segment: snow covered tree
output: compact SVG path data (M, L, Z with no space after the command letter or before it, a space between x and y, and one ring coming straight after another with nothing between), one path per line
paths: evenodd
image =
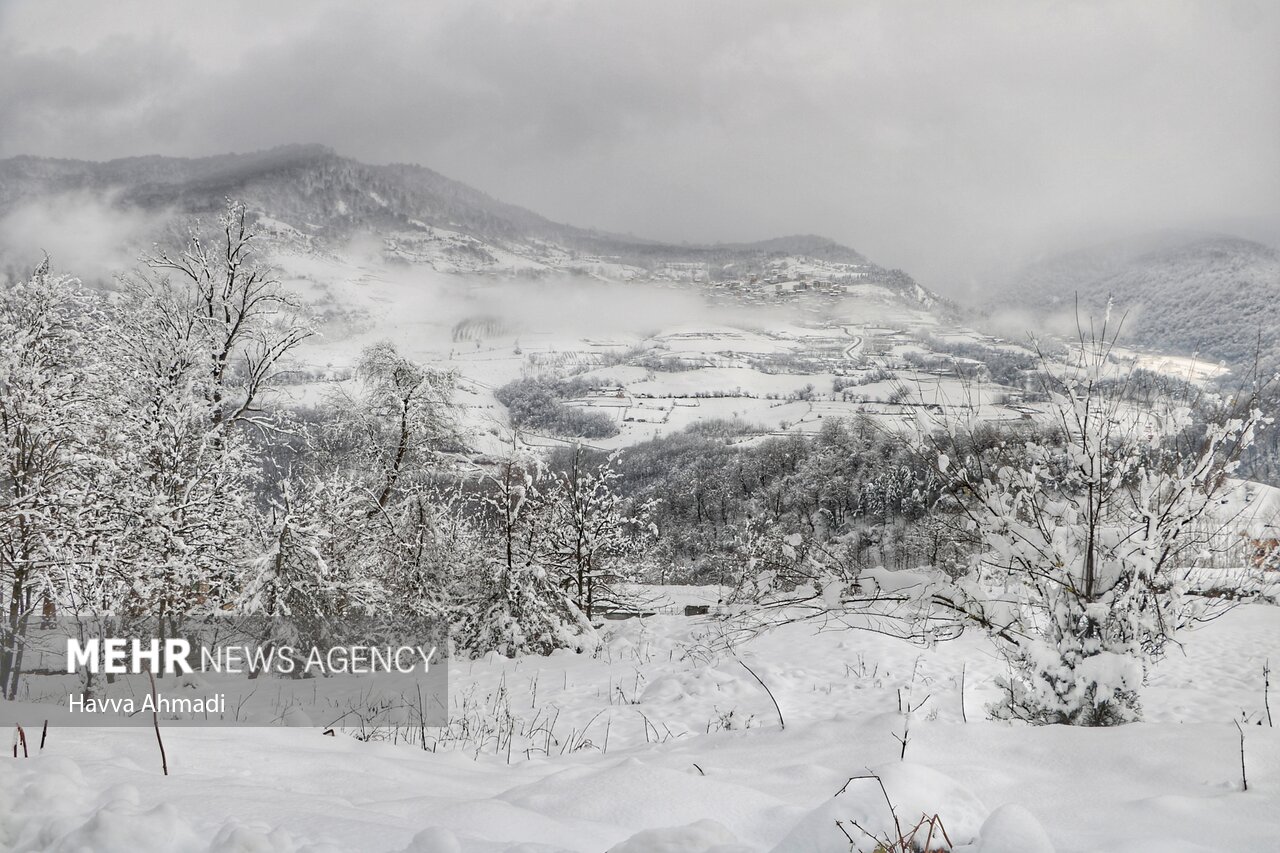
M352 571L350 563L336 558L329 546L335 506L343 504L342 483L320 482L302 486L286 481L281 485L281 498L272 506L271 519L262 551L254 558L237 604L237 611L262 620L260 641L267 645L275 643L317 645L332 641L341 634L344 620L363 614L379 595L370 579Z
M191 227L184 250L175 254L162 250L143 258L140 274L126 283L135 301L147 306L147 319L154 325L138 341L149 360L172 382L194 368L200 390L208 404L209 415L215 426L253 420L265 427L273 426L271 417L261 418L261 395L291 351L314 331L297 317L298 306L281 285L272 269L259 261L253 249L257 236L244 203L228 199L212 238L205 237L197 223Z
M513 451L486 480L489 489L483 497L490 545L484 570L466 597L464 615L456 627L455 638L460 649L476 657L494 649L509 657L524 653L547 654L559 648L588 649L597 645L595 633L584 614L557 581L553 567L548 562L547 513L541 490L547 475L542 460Z
M450 398L455 379L451 373L429 369L406 358L389 342L381 342L364 349L356 372L363 386L358 399L352 400L341 422L362 458L359 463L374 477L369 486L373 504L367 510L371 517L385 510L397 493L410 491L415 475L427 471L440 449L454 439L453 409Z
M1050 428L987 454L977 453L958 459L937 451L938 469L949 479L966 529L980 544L970 573L937 595L937 602L987 629L1010 664L1006 698L992 707L995 714L1044 723L1111 726L1140 718L1138 691L1149 663L1159 658L1178 631L1210 616L1231 602L1210 595L1198 580L1196 565L1222 538L1216 535L1225 520L1215 516L1236 461L1264 420L1249 394L1226 402L1222 417L1204 426L1192 423L1189 401L1169 398L1137 399L1128 385L1129 372L1115 362L1105 323L1099 336L1082 335L1074 363L1042 365ZM967 446L953 435L949 448Z
M79 289L74 281L51 275L47 257L30 279L0 291L0 466L0 602L6 606L0 630L0 695L13 699L21 672L26 638L33 612L52 602L48 578L57 565L50 547L66 537L77 472L77 455L85 447L82 430L92 403L92 368L88 361L86 339L95 334L100 321L90 296Z
M311 332L294 318L293 305L272 274L252 253L255 236L244 205L229 201L212 240L193 227L184 250L174 255L162 250L144 259L138 274L125 280L124 298L115 316L116 337L108 357L127 397L119 417L134 449L126 458L133 465L119 499L122 514L131 520L130 538L139 545L131 575L132 593L162 637L176 635L192 614L214 612L236 598L258 519L254 495L262 472L248 427L256 427L258 438L268 441L280 425L276 416L263 408L264 391L291 351Z
M331 493L344 495L332 514L330 548L353 575L375 582L388 606L378 609L394 621L417 624L446 619L458 537L466 535L459 523L456 492L441 488L437 480L447 467L444 452L456 444L451 373L433 370L407 359L388 341L366 348L359 361L356 388L339 394L324 410L324 420L309 431L310 466L315 476L330 477L341 471L343 486L332 480Z
M402 500L387 517L386 535L379 539L381 570L375 575L385 598L393 604L387 627L394 629L443 629L456 620L467 585L482 574L485 542L478 527L468 515L469 509L457 489L435 490L419 488Z
M126 384L127 406L119 416L133 448L121 459L121 489L112 499L127 527L129 540L138 547L129 570L133 599L143 604L138 622L149 621L161 636L180 636L187 617L199 611L209 612L233 600L255 531L254 489L260 473L244 431L230 429L212 417L207 390L199 385L205 373L191 365L174 374L140 370L127 352L119 363L122 374L133 379Z
M652 501L628 508L614 486L620 475L609 462L591 469L587 466L580 446L574 446L565 470L556 474L546 497L550 509L547 558L562 579L561 583L572 591L575 606L591 621L598 606L618 605L626 597L621 584L635 580L640 547L651 531Z

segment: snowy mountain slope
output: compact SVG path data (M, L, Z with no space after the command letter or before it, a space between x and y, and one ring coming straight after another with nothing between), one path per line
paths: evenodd
M51 198L86 195L105 199L112 209L158 214L174 232L188 216L216 214L227 197L243 200L259 215L279 244L296 248L338 250L356 235L381 241L390 262L429 265L440 271L528 276L560 271L618 281L639 278L694 282L735 281L745 287L765 278L835 288L835 280L881 285L912 304L941 307L946 303L900 271L882 269L854 250L817 236L790 236L753 243L677 245L622 236L553 222L529 210L500 202L475 189L418 165L366 165L318 145L292 145L260 152L191 159L140 156L101 163L21 157L0 161L0 217Z

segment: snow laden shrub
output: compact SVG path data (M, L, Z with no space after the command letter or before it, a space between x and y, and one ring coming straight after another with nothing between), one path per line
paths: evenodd
M1141 713L1138 691L1150 663L1161 656L1178 631L1211 616L1232 602L1215 596L1197 566L1227 539L1217 510L1232 482L1227 477L1263 419L1250 398L1222 401L1220 417L1196 424L1190 400L1134 395L1105 335L1083 342L1077 358L1067 365L1045 363L1047 410L1052 428L958 460L939 450L938 469L950 478L964 532L978 543L970 572L937 594L936 601L989 631L1009 664L1005 698L991 707L994 715L1041 723L1107 726L1137 720ZM953 434L947 450L953 453L974 445Z
M742 542L745 558L742 574L730 596L732 621L724 636L744 636L796 621L815 620L826 626L838 625L905 639L926 646L957 637L963 629L963 620L949 607L938 605L937 592L951 582L946 575L931 569L906 570L865 564L855 543L838 541L826 542L798 533L783 533L758 521L748 527Z
M840 608L844 590L857 579L858 569L841 553L799 533L785 533L764 521L754 520L747 527L741 541L741 552L745 558L744 570L731 595L732 603L748 603L754 606L768 606L781 601L792 607L803 601L814 600L826 609Z
M483 533L468 515L470 509L455 489L440 491L418 488L394 505L374 530L382 535L376 540L377 551L368 556L379 563L373 575L388 605L380 609L385 629L396 629L429 627L432 631L455 621L461 611L464 585L483 571L485 547Z
M596 647L595 633L585 617L554 583L544 568L537 566L509 567L496 561L490 568L481 591L469 601L468 611L455 629L455 641L458 649L474 657L494 650L510 658L523 654L547 655L559 649L587 650Z
M565 587L557 582L551 557L555 547L548 533L550 506L542 488L547 478L545 466L536 458L513 452L487 478L487 490L482 499L488 545L484 569L464 598L462 618L455 627L456 648L475 657L494 650L511 658L520 654L548 654L563 647L581 651L595 648L598 643L594 630Z

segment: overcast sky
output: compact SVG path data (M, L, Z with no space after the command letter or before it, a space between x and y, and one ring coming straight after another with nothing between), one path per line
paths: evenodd
M1270 0L1151 0L1147 2L839 2L521 0L357 3L328 0L190 3L0 0L0 157L22 153L100 160L145 153L196 155L253 150L289 142L320 142L367 162L417 162L560 221L677 241L748 240L808 231L829 236L951 290L1002 259L1119 229L1224 224L1257 230L1280 225L1280 7Z

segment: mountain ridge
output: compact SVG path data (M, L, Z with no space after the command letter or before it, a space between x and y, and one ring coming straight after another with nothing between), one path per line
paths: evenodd
M409 227L414 220L437 227L458 228L472 236L500 240L533 238L561 243L571 249L644 258L659 255L669 259L712 260L724 254L800 253L847 263L871 264L862 254L829 238L808 234L777 237L759 241L681 244L618 234L556 222L526 208L509 204L424 166L406 163L371 165L341 155L329 146L312 143L287 145L261 151L190 158L148 155L93 161L20 155L0 161L0 213L26 200L63 192L115 192L114 203L150 210L173 208L188 216L215 212L225 197L240 198L280 219L304 218L314 234L331 237L346 236L363 227ZM328 191L335 203L327 212L318 204L299 204Z

